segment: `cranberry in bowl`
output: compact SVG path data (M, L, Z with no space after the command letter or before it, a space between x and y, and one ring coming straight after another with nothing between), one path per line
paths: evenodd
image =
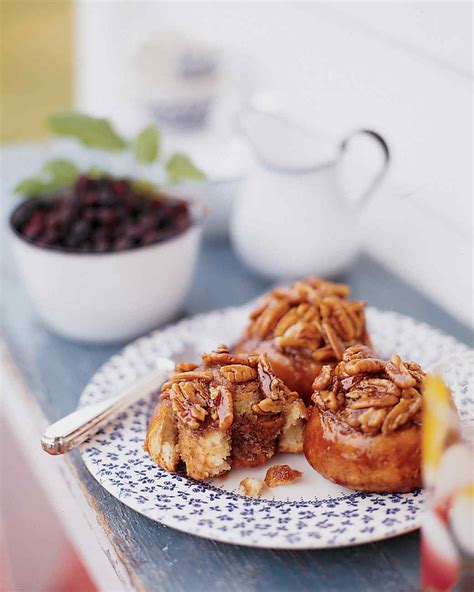
M82 175L69 187L52 196L31 198L20 203L10 216L14 252L19 269L34 305L46 325L56 333L74 340L105 343L126 340L146 332L175 317L182 306L191 282L198 252L204 214L203 207L193 201L162 194L144 183L104 176L98 177Z

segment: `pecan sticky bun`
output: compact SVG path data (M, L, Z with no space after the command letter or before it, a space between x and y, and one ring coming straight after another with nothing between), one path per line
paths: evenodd
M202 355L202 365L179 364L169 382L163 385L161 397L154 411L147 433L145 448L158 464L169 471L176 471L180 462L184 462L188 476L200 480L224 474L233 466L248 467L258 466L273 456L276 451L301 452L303 445L303 431L306 420L306 407L297 394L286 387L284 383L276 377L266 356L257 354L249 355L232 355L224 345L215 351Z
M304 437L304 450L306 458L313 468L330 480L353 489L378 492L402 492L421 487L420 463L421 437L420 425L422 402L421 386L425 375L419 365L413 362L403 362L399 355L393 355L389 361L381 360L365 345L357 345L348 348L343 354L342 359L336 366L324 365L314 381L312 399L315 404Z
M335 364L340 360L346 347L358 343L371 344L367 333L364 312L365 302L349 300L350 288L346 285L333 283L317 278L308 278L297 282L286 288L277 288L265 296L258 307L250 314L250 321L235 349L238 352L266 352L276 374L292 389L297 391L304 400L309 401L312 391L312 382L324 364Z

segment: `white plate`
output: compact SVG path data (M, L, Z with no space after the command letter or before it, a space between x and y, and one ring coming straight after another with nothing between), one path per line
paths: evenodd
M313 470L306 462L303 455L278 455L267 464L284 463L304 471L304 478L292 485L271 489L259 500L243 497L238 490L239 480L248 475L264 476L267 467L234 470L226 477L201 483L179 474L170 474L157 466L142 449L150 413L156 399L138 402L104 430L82 446L82 454L86 465L97 480L113 495L129 507L154 520L188 533L224 542L260 547L293 549L334 547L364 543L394 536L419 528L423 496L421 492L405 494L374 494L358 493L330 483ZM82 395L80 405L104 399L155 367L155 360L160 356L191 360L197 359L200 352L209 350L221 343L233 343L246 322L247 308L232 308L188 319L136 341L125 348L121 354L113 357L96 373ZM467 391L473 392L473 353L453 339L426 325L399 314L369 309L367 313L369 328L376 350L385 357L396 351L405 359L419 361L427 370L447 356L455 356L448 378L461 416L467 420L474 418L474 404Z

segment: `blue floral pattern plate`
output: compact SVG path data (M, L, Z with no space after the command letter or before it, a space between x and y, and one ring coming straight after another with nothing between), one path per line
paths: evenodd
M125 504L153 520L188 533L224 542L259 547L295 549L325 548L359 544L387 538L419 528L423 496L421 491L404 494L374 494L355 492L331 483L319 475L307 464L303 455L277 455L264 467L233 470L226 477L198 483L182 474L170 474L159 467L142 449L150 414L156 401L156 395L150 395L149 399L139 401L82 446L81 451L87 467L98 481L113 495ZM156 367L157 357L191 360L198 359L199 353L211 349L221 343L230 344L236 340L246 321L248 307L218 311L188 319L139 339L112 358L96 373L82 394L81 405L98 401L110 396ZM449 356L451 361L447 375L460 415L467 420L472 420L474 405L468 393L473 393L473 352L451 338L426 325L395 313L368 309L367 314L370 333L377 351L385 357L396 351L404 358L419 361L425 369L430 369ZM285 463L304 472L303 478L291 485L268 489L260 499L247 498L239 493L238 484L244 476L264 477L267 466Z

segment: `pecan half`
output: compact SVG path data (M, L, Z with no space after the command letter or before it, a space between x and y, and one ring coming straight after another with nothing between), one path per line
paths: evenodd
M186 372L194 370L198 367L198 364L190 362L181 362L177 363L175 368L175 372L178 373Z
M282 408L282 404L269 398L266 398L258 403L253 405L252 409L255 413L260 414L273 413L277 413L281 412Z
M233 383L240 383L249 381L257 378L258 374L256 369L246 365L240 364L232 364L230 365L223 366L219 369L222 376L228 380Z
M333 369L331 365L325 365L321 368L320 372L313 382L313 390L317 390L317 391L321 390L326 389L331 382L333 374Z
M416 380L411 374L407 367L403 363L399 355L393 355L390 361L386 365L385 370L395 384L401 388L407 388L412 387L416 385Z
M399 399L397 396L388 394L382 394L380 395L371 396L363 398L360 397L350 404L351 408L356 409L360 409L372 407L377 408L392 407L398 403ZM358 391L359 393L362 391Z
M344 346L336 331L328 320L323 320L322 325L323 331L326 338L332 348L337 359L341 359L344 352Z
M344 394L334 389L332 390L323 390L318 393L320 406L334 412L338 411L340 407L344 404Z
M202 380L209 383L212 379L212 373L208 372L198 372L193 370L191 371L187 371L174 374L172 378L172 382L177 382L198 380Z
M364 373L379 373L385 371L385 361L374 358L369 358L367 359L360 359L351 361L344 363L343 369L347 375L353 376L358 375Z
M252 333L262 338L266 337L270 333L271 333L277 324L290 308L290 306L288 302L284 300L274 300L269 302L260 315L254 322Z
M302 347L312 349L318 348L321 337L321 333L320 316L317 308L309 303L302 303L290 309L277 324L274 330L274 334L276 338L275 342L280 347Z
M382 428L382 433L387 433L395 430L407 423L412 418L417 415L421 408L422 402L421 396L411 399L401 399L397 405L391 409L384 421Z
M313 351L311 357L317 362L325 362L335 360L335 354L333 348L330 346L324 346Z
M387 409L377 409L371 407L361 414L358 418L359 423L363 432L368 433L374 433L378 432L382 425L386 417L387 413Z
M248 355L242 354L234 355L230 353L226 346L221 346L216 350L209 353L204 353L200 356L206 366L218 365L223 366L235 364L242 364L253 367L257 366L259 360L259 356L255 354Z
M347 348L344 353L342 358L344 362L349 362L353 360L372 358L373 354L369 347L365 345L361 344L357 344Z

